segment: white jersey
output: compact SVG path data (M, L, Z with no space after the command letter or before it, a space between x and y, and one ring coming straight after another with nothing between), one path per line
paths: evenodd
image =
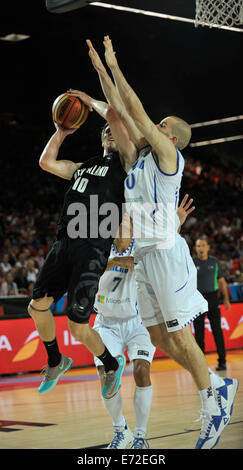
M95 301L94 308L96 312L101 314L105 317L116 319L121 321L130 319L138 316L136 287L134 271L130 271L129 269L116 266L109 270L105 271L101 277L99 282L99 286ZM134 256L134 239L133 237L130 246L120 255L113 244L110 252L110 258L128 256Z
M154 248L163 249L171 248L175 242L175 238L180 222L177 213L179 194L184 166L184 159L177 149L177 171L173 174L169 175L163 172L160 168L150 146L147 146L139 152L138 158L126 177L125 184L125 189L126 209L132 219L133 227L133 235L136 241L136 254L142 254Z

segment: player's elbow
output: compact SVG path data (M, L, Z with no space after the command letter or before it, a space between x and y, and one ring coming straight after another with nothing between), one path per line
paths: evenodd
M46 170L47 166L46 162L45 161L42 157L40 157L39 162L39 166L44 170Z
M109 105L107 112L106 118L108 122L111 122L116 120L120 118L119 117L118 113L115 109L110 106Z
M44 156L42 154L39 160L39 166L40 166L42 170L47 171L51 170L50 169L50 165L48 163L48 159Z

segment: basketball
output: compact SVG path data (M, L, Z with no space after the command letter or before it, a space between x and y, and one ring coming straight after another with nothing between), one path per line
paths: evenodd
M52 109L52 113L54 122L61 128L66 130L79 128L86 120L88 116L89 109L78 97L65 93L56 98L53 104Z

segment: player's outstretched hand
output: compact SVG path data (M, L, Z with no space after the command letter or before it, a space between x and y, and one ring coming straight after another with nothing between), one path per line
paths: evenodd
M106 70L100 58L91 41L90 40L86 40L86 42L89 48L89 56L96 71L99 72L106 72Z
M194 211L195 210L195 206L190 207L193 201L192 197L187 203L187 201L189 196L190 195L186 194L183 199L179 207L178 206L177 214L179 218L180 222L180 225L182 225L185 221L190 213Z
M104 39L103 43L105 47L105 56L106 62L109 68L111 69L117 66L117 63L116 54L113 48L112 42L109 36L108 35L104 37Z
M92 98L84 92L78 90L70 89L66 92L69 94L77 97L88 107L91 112L93 111L93 108L91 102Z
M122 257L118 257L110 258L108 261L106 270L107 269L111 269L116 266L117 266L128 269L128 270L133 271L134 267L134 257L132 256L124 256Z

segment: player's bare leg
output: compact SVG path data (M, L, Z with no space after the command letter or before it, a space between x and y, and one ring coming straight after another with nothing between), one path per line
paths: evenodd
M152 394L153 394L151 381L150 374L150 363L143 359L136 359L132 362L134 362L133 372L134 378L136 385L133 401L136 419L136 423L134 431L134 439L130 449L143 449L148 448L148 444L146 440L147 422L148 422L152 401Z
M74 338L84 344L89 350L92 354L98 357L99 356L103 354L105 348L103 343L98 333L87 324L81 324L74 322L73 321L69 319L68 321L68 325L71 333Z
M162 324L151 327L147 327L153 344L165 352L179 364L190 372L198 388L202 404L201 416L203 420L201 432L196 448L211 448L216 445L224 428L229 422L232 416L234 399L238 388L238 383L237 379L222 379L215 374L205 365L206 359L202 360L200 355L203 354L199 347L199 354L195 345L195 339L188 327L178 332L187 330L181 335L176 332L172 333L168 333L165 325ZM207 431L215 420L217 431L213 436L207 436ZM211 387L204 388L208 383L208 378L210 379ZM219 407L222 419L221 420L216 408ZM221 422L219 428L217 422ZM187 347L184 346L187 341Z
M32 299L28 307L28 311L35 323L36 328L45 347L48 355L48 364L44 370L44 377L38 389L39 393L46 393L53 389L57 383L59 378L69 370L73 364L73 360L65 356L60 353L55 335L55 320L49 308L53 302L53 298L45 296L45 297L38 299Z
M53 316L49 308L53 302L53 298L45 296L45 297L38 299L32 299L28 307L28 311L29 315L33 318L37 330L39 334L42 341L51 341L55 336L55 321Z
M150 334L151 340L154 345L158 348L162 350L171 358L181 366L190 372L190 365L187 361L185 356L181 354L181 350L178 347L177 343L173 334L169 334L166 327L164 323L158 325L147 328ZM208 367L212 387L216 388L223 385L223 380L210 369Z

